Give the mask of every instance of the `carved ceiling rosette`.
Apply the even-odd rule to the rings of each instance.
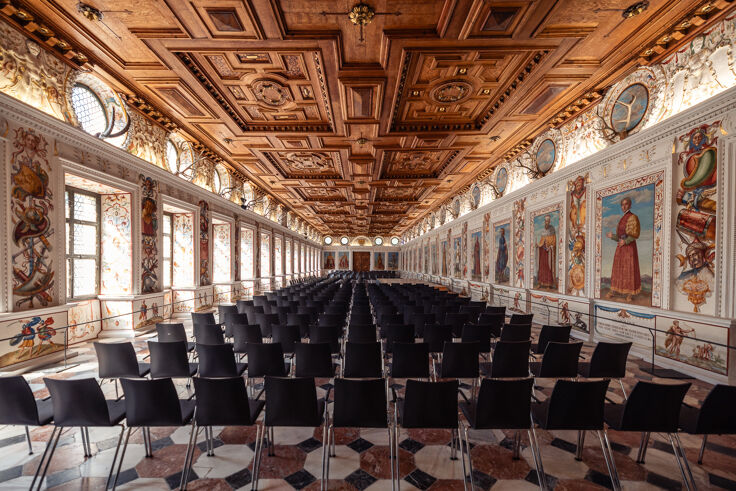
[[[474,93],[474,88],[472,84],[465,80],[451,80],[449,81],[441,82],[429,91],[430,98],[433,102],[441,104],[452,104],[461,102],[469,98]]]
[[[267,106],[276,107],[282,106],[293,100],[289,88],[277,81],[272,79],[256,79],[250,86],[252,92],[257,100],[267,105]]]

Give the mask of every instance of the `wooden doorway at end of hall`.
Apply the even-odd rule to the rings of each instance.
[[[353,272],[359,272],[370,271],[370,251],[353,251]]]

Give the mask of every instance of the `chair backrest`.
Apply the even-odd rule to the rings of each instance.
[[[491,334],[495,337],[500,337],[505,320],[505,314],[501,313],[490,313],[486,312],[479,315],[477,324],[480,325],[489,327],[491,330]]]
[[[237,300],[236,303],[238,313],[246,313],[246,308],[254,306],[253,300]]]
[[[334,386],[334,406],[332,418],[333,426],[338,427],[367,428],[388,428],[386,388],[385,380],[380,378],[373,379],[355,380],[336,378]]]
[[[457,380],[438,382],[427,382],[408,379],[406,386],[405,397],[401,424],[405,428],[445,428],[452,429],[458,427],[458,389],[459,385]]]
[[[422,338],[424,335],[424,329],[427,324],[434,324],[436,321],[436,316],[433,314],[418,313],[412,315],[410,319],[410,324],[414,326],[414,333],[415,337]]]
[[[485,313],[492,314],[503,314],[505,317],[506,306],[486,306],[485,311]]]
[[[530,324],[533,322],[533,318],[534,314],[520,314],[514,313],[516,314],[512,314],[510,319],[509,324]]]
[[[256,423],[251,418],[251,412],[244,379],[240,377],[235,377],[212,379],[197,377],[193,379],[197,406],[195,417],[198,426],[248,426]]]
[[[552,342],[565,343],[569,341],[571,329],[571,325],[543,325],[540,331],[535,349],[535,353],[540,354],[544,353],[548,343]]]
[[[642,381],[638,381],[629,395],[624,405],[621,422],[621,431],[638,431],[672,433],[678,431],[679,416],[682,403],[685,396],[691,385],[690,383],[670,384],[664,384]]]
[[[430,371],[429,366],[429,345],[425,342],[421,343],[395,343],[393,347],[394,348],[391,366],[391,378],[429,378]]]
[[[456,337],[460,337],[463,325],[468,322],[469,315],[465,313],[461,313],[447,312],[444,318],[444,324],[452,327],[453,335]]]
[[[479,375],[479,362],[478,358],[479,352],[479,343],[475,342],[464,342],[456,343],[446,342],[443,349],[441,369],[441,378],[477,378]]]
[[[258,314],[264,314],[264,309],[260,306],[246,306],[245,311],[248,320],[248,324],[258,324]]]
[[[423,339],[429,346],[429,351],[432,353],[441,353],[446,342],[452,342],[452,328],[448,326],[434,325],[430,326],[425,326],[424,339]]]
[[[309,333],[309,328],[310,318],[309,314],[297,313],[287,313],[287,325],[295,325],[299,327],[299,333],[301,338],[307,337]]]
[[[531,324],[505,324],[502,329],[500,339],[502,341],[523,341],[530,340],[531,336]]]
[[[264,337],[271,337],[273,325],[278,325],[279,321],[278,314],[262,313],[256,313],[256,323],[261,327],[261,331]]]
[[[286,376],[284,360],[284,352],[280,343],[267,343],[263,344],[251,344],[247,346],[248,364],[247,372],[248,378],[259,378],[267,376]]]
[[[234,355],[233,346],[229,344],[212,345],[200,344],[195,345],[199,360],[199,376],[212,378],[223,377],[232,377],[238,375]]]
[[[308,377],[331,378],[335,376],[335,369],[332,360],[330,343],[303,343],[297,343],[295,346],[295,377]]]
[[[216,319],[215,321],[214,313],[210,312],[206,312],[202,313],[192,312],[191,315],[193,325],[204,324],[202,325],[216,324]]]
[[[248,324],[248,319],[247,314],[229,311],[227,310],[221,318],[225,325],[225,336],[229,337],[233,337],[232,326],[239,324]]]
[[[224,336],[221,327],[216,324],[195,324],[193,327],[193,332],[197,344],[207,344],[211,345],[224,344]]]
[[[539,377],[546,378],[575,378],[577,374],[579,356],[583,342],[577,342],[567,343],[549,342],[543,356]]]
[[[343,326],[345,323],[345,315],[337,314],[330,314],[324,313],[319,315],[318,324],[320,326]]]
[[[480,353],[488,353],[491,349],[491,330],[490,326],[466,324],[462,329],[461,340],[463,343],[472,342],[478,343],[478,349]]]
[[[171,378],[162,378],[153,380],[135,379],[121,379],[121,385],[125,394],[126,424],[130,427],[167,426],[178,426],[183,423],[180,403],[175,386]]]
[[[303,378],[287,378],[266,376],[265,381],[265,393],[267,401],[265,419],[265,425],[269,426],[292,427],[316,427],[321,425],[322,419],[319,409],[314,378],[309,377]]]
[[[327,343],[330,345],[332,353],[338,353],[341,349],[340,339],[342,335],[342,326],[331,325],[319,326],[313,326],[310,327],[310,343]]]
[[[263,338],[260,327],[259,325],[239,324],[232,325],[233,339],[233,349],[235,353],[245,353],[249,343],[263,343]]]
[[[219,319],[220,323],[225,322],[226,315],[233,313],[237,314],[238,312],[236,304],[229,305],[225,304],[218,304],[218,311]]]
[[[347,338],[348,342],[355,342],[364,343],[375,342],[377,338],[376,327],[371,324],[358,324],[354,325],[349,325]]]
[[[558,429],[563,430],[599,430],[603,428],[604,403],[609,380],[584,381],[557,380],[549,400],[544,420],[539,422],[542,428],[552,430]]]
[[[512,342],[506,341],[500,341],[496,343],[493,354],[493,359],[491,377],[496,378],[525,377],[529,376],[529,353],[531,341],[516,341]]]
[[[140,377],[139,366],[135,350],[131,342],[113,343],[107,343],[93,342],[98,362],[98,378]]]
[[[534,380],[530,377],[518,379],[482,379],[475,406],[475,429],[529,429],[531,424],[530,415],[532,392]]]
[[[382,359],[381,346],[379,342],[363,343],[347,342],[345,348],[345,355],[343,376],[349,378],[379,378],[383,376],[382,369]]]
[[[187,336],[185,328],[182,323],[157,323],[156,326],[157,338],[159,342],[164,342],[187,341]]]
[[[632,345],[632,342],[617,343],[603,342],[599,342],[596,346],[590,360],[590,372],[589,376],[593,378],[624,378],[626,374],[626,364],[629,351]]]
[[[300,342],[299,327],[292,325],[274,325],[272,333],[273,337],[271,342],[281,344],[284,353],[294,353],[294,344]]]
[[[4,376],[0,378],[0,425],[28,425],[35,426],[40,425],[37,405],[32,391],[27,381],[21,376]]]
[[[150,373],[152,378],[163,378],[167,377],[178,378],[186,378],[190,377],[189,363],[187,353],[187,343],[182,341],[174,342],[160,342],[148,341],[148,345],[150,356]]]
[[[90,426],[111,426],[107,403],[100,387],[94,378],[89,378],[69,380],[60,380],[44,378],[44,382],[51,396],[54,416],[54,425],[67,427]]]
[[[711,390],[704,400],[700,409],[696,426],[696,432],[706,434],[732,434],[736,433],[736,419],[733,414],[733,408],[736,407],[736,386],[717,384]]]
[[[385,328],[384,331],[386,342],[385,349],[387,353],[393,353],[393,344],[397,342],[406,343],[414,342],[414,329],[412,326],[408,326],[401,324],[390,325]]]

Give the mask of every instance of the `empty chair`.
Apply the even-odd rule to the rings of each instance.
[[[410,321],[407,323],[414,326],[414,336],[418,338],[423,338],[425,326],[429,324],[433,324],[436,322],[436,318],[434,314],[417,313],[412,315]]]
[[[131,342],[113,343],[107,343],[93,342],[98,362],[98,377],[101,379],[113,379],[115,384],[116,396],[118,395],[117,379],[123,377],[144,377],[150,372],[150,365],[147,363],[139,363],[136,354],[135,350]]]
[[[505,323],[505,314],[501,313],[481,313],[478,318],[477,325],[482,326],[489,327],[491,334],[494,338],[500,338],[502,329]]]
[[[531,324],[505,324],[502,329],[500,339],[502,341],[526,341],[531,339]]]
[[[233,334],[232,329],[234,325],[241,324],[248,324],[248,319],[247,314],[229,311],[227,311],[219,318],[224,322],[225,330],[224,334],[228,338],[232,338]]]
[[[199,358],[198,373],[200,377],[212,378],[241,376],[244,373],[248,365],[244,363],[236,363],[232,344],[227,344],[213,345],[197,344],[196,350]]]
[[[329,343],[303,343],[297,343],[295,346],[295,377],[308,377],[331,378],[335,376],[335,366],[333,362]]]
[[[452,342],[452,327],[435,325],[425,327],[424,337],[423,341],[428,344],[430,353],[441,353],[446,342]]]
[[[228,314],[237,314],[238,312],[237,305],[233,304],[218,304],[218,319],[221,324],[226,322],[226,318]]]
[[[397,342],[406,343],[414,342],[414,330],[412,326],[407,326],[399,324],[397,325],[390,325],[386,327],[384,331],[385,339],[385,353],[392,353],[393,344]]]
[[[248,324],[257,324],[258,322],[257,316],[264,313],[263,307],[259,306],[245,306],[245,312],[248,320]]]
[[[617,343],[603,342],[599,342],[595,348],[589,362],[579,362],[578,367],[578,373],[582,376],[588,378],[609,378],[618,380],[625,398],[627,395],[622,380],[626,374],[626,364],[629,351],[632,345],[632,342]]]
[[[337,378],[335,382],[334,391],[334,405],[332,418],[327,430],[325,442],[334,441],[332,437],[334,428],[375,428],[386,429],[388,433],[390,452],[389,461],[392,465],[391,472],[392,484],[394,477],[394,448],[391,427],[389,423],[385,381],[379,378],[366,380],[351,380]],[[329,445],[325,444],[323,448],[323,484],[329,481],[329,463],[330,453],[328,449]]]
[[[268,441],[270,448],[269,455],[274,455],[274,448],[273,427],[316,427],[323,426],[323,442],[327,442],[325,418],[325,401],[317,398],[315,383],[313,378],[286,378],[269,376],[265,378],[266,411],[265,409],[264,428],[256,445],[256,448],[262,448],[264,435],[267,431],[269,435]],[[254,478],[254,490],[258,487],[260,464],[260,455],[253,473]]]
[[[683,481],[687,489],[695,489],[696,487],[687,459],[678,434],[679,420],[682,403],[686,394],[690,387],[691,383],[669,384],[660,384],[651,382],[639,381],[632,390],[627,400],[622,404],[606,403],[605,408],[605,420],[609,427],[617,431],[633,431],[642,433],[642,439],[636,461],[643,464],[651,433],[663,433],[667,436],[680,470]]]
[[[394,343],[390,375],[393,378],[424,378],[429,379],[430,375],[429,362],[429,345],[426,343]]]
[[[447,342],[444,346],[442,354],[442,362],[440,366],[439,373],[439,378],[464,378],[477,379],[479,375],[478,342],[469,342],[453,343]]]
[[[125,428],[121,423],[125,416],[125,402],[121,400],[106,400],[95,378],[88,378],[69,380],[60,380],[44,378],[44,382],[50,394],[53,408],[54,428],[50,436],[47,450],[42,457],[39,467],[42,471],[38,478],[38,489],[40,489],[51,462],[62,432],[65,428],[80,427],[85,436],[83,440],[84,452],[85,457],[91,457],[91,447],[89,443],[88,427],[109,427],[120,426],[120,431],[116,447],[109,473],[106,486],[109,487],[113,472],[118,456]],[[36,477],[29,488],[33,489]]]
[[[378,323],[379,327],[383,328],[384,326],[400,324],[400,326],[403,322],[403,317],[401,314],[397,314],[393,312],[387,313],[381,314],[378,318]]]
[[[347,338],[348,342],[371,343],[377,340],[376,328],[371,324],[350,325],[348,328]]]
[[[460,408],[468,423],[460,434],[465,441],[465,445],[461,445],[462,453],[461,457],[465,459],[466,449],[471,449],[468,434],[468,429],[479,430],[516,430],[513,449],[515,460],[520,458],[521,431],[526,430],[530,443],[530,447],[536,468],[538,482],[541,489],[546,489],[546,480],[541,459],[541,455],[533,422],[530,417],[533,382],[532,378],[512,379],[514,380],[482,379],[476,400],[460,401]],[[475,489],[471,452],[467,450],[468,467],[471,484],[471,489]]]
[[[466,305],[461,305],[459,313],[468,315],[468,322],[473,323],[473,324],[477,322],[479,315],[485,311],[485,307],[483,305],[473,304]]]
[[[340,339],[342,336],[342,326],[334,325],[325,325],[321,326],[310,326],[310,343],[327,343],[330,345],[332,353],[341,353],[341,346]]]
[[[206,312],[202,313],[192,312],[191,315],[193,325],[202,325],[217,324],[216,319],[215,321],[214,313],[210,312]]]
[[[237,300],[236,303],[237,311],[242,314],[246,313],[246,309],[249,307],[253,307],[254,305],[253,300]]]
[[[462,328],[468,321],[469,315],[465,313],[455,313],[449,312],[445,314],[444,320],[444,324],[450,326],[452,329],[453,337],[461,337]]]
[[[262,335],[267,338],[272,337],[272,330],[273,326],[279,324],[279,319],[278,314],[262,313],[256,313],[255,317],[256,319],[255,324],[259,325],[261,329]]]
[[[462,328],[461,340],[463,343],[474,342],[478,343],[478,349],[479,353],[489,353],[491,350],[491,328],[487,326],[467,324]]]
[[[256,325],[240,324],[233,325],[233,352],[239,354],[245,354],[249,343],[263,343],[263,337],[261,333],[260,326]]]
[[[716,434],[721,435],[729,435],[736,434],[736,420],[733,416],[733,409],[736,405],[736,386],[719,384],[714,386],[704,400],[699,409],[683,404],[680,410],[679,425],[682,430],[693,435],[703,435],[703,439],[697,462],[701,465],[707,441],[708,435]]]
[[[212,448],[211,439],[213,426],[252,426],[257,424],[257,420],[265,404],[264,401],[249,399],[243,377],[233,377],[231,378],[212,379],[198,378],[194,379],[194,385],[197,407],[186,455],[187,459],[182,480],[185,488],[188,481],[194,454],[193,448],[197,445],[197,439],[200,429],[204,427],[208,438],[208,450]],[[256,428],[256,441],[259,441],[259,436],[262,428],[259,424]],[[260,457],[260,448],[255,448],[255,454],[256,458]]]
[[[288,321],[288,315],[290,312],[290,308],[285,306],[280,306],[276,308],[275,312],[278,317],[280,325],[287,325]]]
[[[509,324],[531,324],[533,321],[533,314],[520,314],[516,313],[512,314],[510,319]]]
[[[541,362],[531,362],[530,369],[533,375],[538,378],[577,378],[577,373],[579,357],[583,342],[565,343],[551,342],[548,343]]]
[[[521,341],[515,342],[499,341],[494,348],[492,362],[481,364],[481,370],[484,375],[493,378],[508,378],[529,377],[529,350],[531,343],[530,341]]]
[[[144,445],[147,457],[151,457],[153,453],[151,442],[150,427],[161,427],[184,426],[191,422],[195,408],[195,401],[188,399],[183,400],[179,399],[173,381],[169,378],[147,380],[122,379],[121,383],[125,396],[125,410],[127,431],[122,451],[113,483],[113,489],[117,482],[124,459],[129,439],[133,431],[140,428],[143,433]],[[181,486],[185,485],[183,472]],[[184,464],[188,460],[185,455]]]
[[[345,358],[342,367],[342,376],[348,378],[381,378],[383,375],[383,362],[380,343],[376,342],[368,343],[361,343],[347,342],[345,348]]]
[[[505,317],[506,307],[507,306],[486,306],[485,311],[485,313],[490,314],[503,314]]]
[[[272,343],[276,343],[281,344],[282,349],[285,354],[294,354],[294,344],[300,342],[299,327],[290,325],[274,325],[272,333]]]
[[[295,313],[287,313],[287,325],[295,325],[299,327],[300,338],[307,338],[309,334],[310,316],[309,314]]]
[[[221,328],[218,324],[195,324],[193,327],[194,336],[197,344],[210,344],[208,345],[224,344],[224,334]]]
[[[248,361],[247,376],[249,379],[258,378],[262,378],[266,376],[285,376],[289,373],[290,364],[284,361],[284,353],[280,344],[276,343],[266,343],[262,344],[249,344],[247,351]]]
[[[550,325],[543,325],[541,329],[536,343],[532,344],[532,352],[536,354],[543,354],[549,342],[565,343],[569,342],[571,329],[571,325],[562,325],[558,326]]]
[[[8,376],[0,378],[0,399],[0,425],[20,425],[25,426],[26,437],[29,450],[29,454],[33,454],[32,443],[28,426],[44,426],[53,420],[53,408],[51,400],[36,400],[26,379],[21,376]],[[40,469],[40,464],[36,472]]]
[[[343,326],[345,323],[345,314],[320,314],[318,321],[318,326]]]
[[[604,458],[614,490],[620,490],[621,486],[607,434],[604,425],[604,403],[609,380],[579,381],[557,380],[550,397],[542,402],[532,404],[532,416],[536,423],[543,429],[552,431],[557,430],[575,430],[579,432],[578,443],[578,453],[580,456],[583,446],[583,436],[585,431],[595,431],[598,436]]]
[[[188,341],[188,340],[185,328],[182,323],[156,323],[157,340],[160,342],[174,342],[181,341],[186,343],[187,347],[187,351],[193,351],[196,343]]]
[[[359,313],[354,310],[351,313],[349,324],[350,326],[355,325],[366,325],[373,324],[373,320],[372,316],[369,312]]]
[[[196,363],[189,363],[187,354],[186,343],[182,342],[168,342],[164,343],[160,342],[148,341],[148,346],[150,354],[150,374],[152,378],[191,378],[197,371],[198,367]]]

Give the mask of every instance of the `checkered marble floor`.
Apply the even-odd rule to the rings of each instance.
[[[388,434],[385,430],[348,430],[336,430],[336,456],[331,460],[329,489],[350,490],[390,490]],[[450,460],[450,432],[443,430],[402,430],[399,437],[401,489],[463,489],[461,460]],[[250,488],[255,436],[255,428],[215,427],[215,456],[207,456],[202,432],[195,454],[189,489],[224,490]],[[260,488],[265,490],[320,489],[322,431],[314,428],[277,429],[275,433],[275,456],[263,455]],[[119,489],[169,490],[178,487],[189,433],[187,428],[152,428],[154,456],[146,459],[141,433],[137,432],[131,437],[118,484]],[[118,429],[90,428],[93,457],[84,459],[79,430],[65,430],[50,467],[45,487],[56,490],[102,489],[115,451]],[[582,462],[575,460],[576,432],[549,432],[537,430],[544,467],[550,487],[559,490],[585,490],[610,488],[610,482],[597,438],[591,433],[586,439]],[[470,432],[476,489],[538,489],[532,456],[524,434],[520,460],[512,459],[513,433],[498,431]],[[644,465],[634,462],[641,435],[610,431],[610,436],[619,473],[624,489],[680,489],[682,485],[679,471],[670,446],[662,435],[653,435]],[[31,429],[34,454],[29,456],[23,427],[1,427],[0,432],[0,489],[27,489],[52,427]],[[710,437],[702,466],[696,463],[701,439],[682,434],[682,440],[699,489],[736,489],[736,438],[727,436]],[[42,378],[82,378],[96,375],[96,360],[91,343],[74,348],[78,355],[70,360],[70,367],[52,366],[25,374],[37,398],[48,396]],[[639,380],[652,380],[642,369],[646,362],[631,357],[625,382],[628,391]],[[690,380],[693,384],[686,398],[686,403],[699,406],[711,387],[703,381]],[[140,357],[147,356],[146,341],[153,335],[144,335],[133,341]],[[621,388],[612,382],[609,397],[617,402],[622,399]],[[110,399],[115,395],[114,384],[106,383],[102,388]],[[551,384],[542,383],[543,389],[536,392],[541,399],[550,393]],[[318,380],[318,395],[323,395],[330,381]],[[189,393],[183,382],[177,387],[183,397]],[[592,346],[584,346],[584,356],[592,353]]]

